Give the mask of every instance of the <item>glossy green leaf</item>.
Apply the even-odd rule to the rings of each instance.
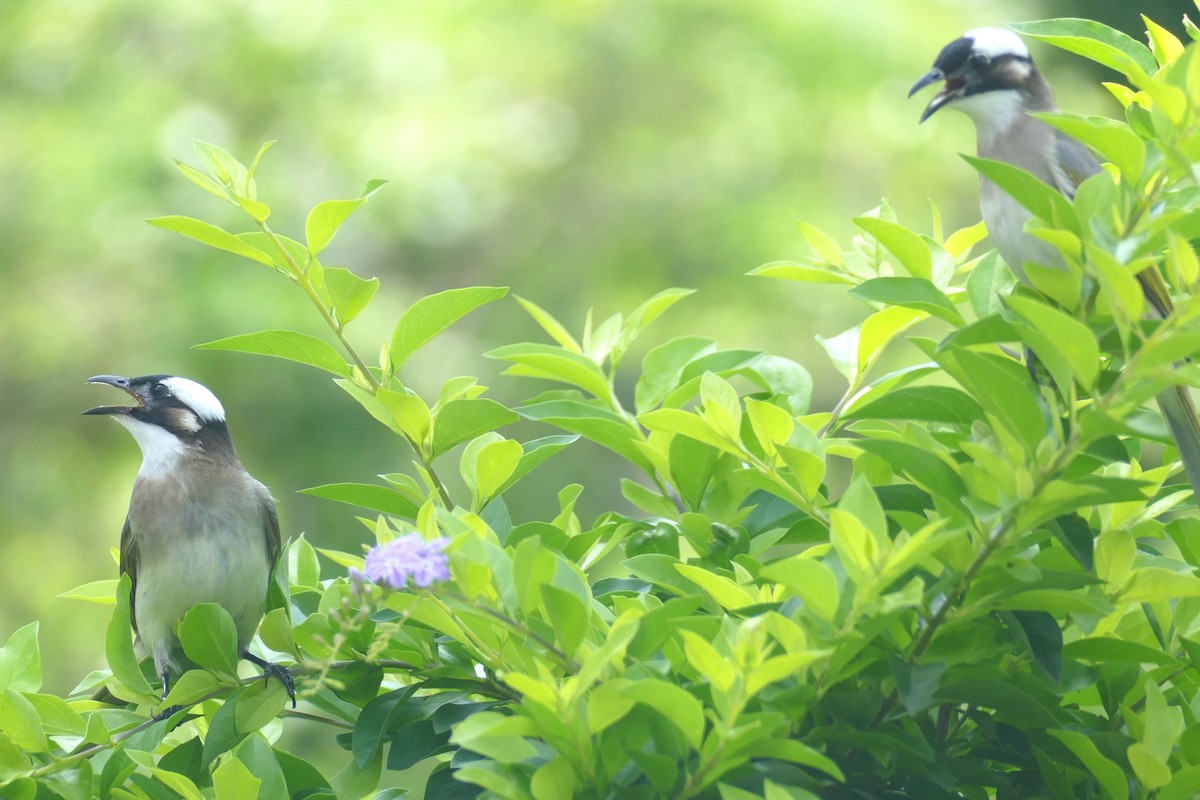
[[[16,630],[0,650],[0,690],[13,690],[27,692],[36,692],[41,688],[42,678],[42,663],[38,639],[39,623],[32,622]]]
[[[115,608],[107,629],[105,650],[108,663],[114,677],[129,690],[134,693],[136,699],[149,698],[158,699],[140,670],[134,651],[130,612],[130,595],[131,581],[129,575],[123,574],[117,588]]]
[[[855,407],[845,415],[852,419],[883,419],[916,420],[969,426],[984,417],[983,408],[974,398],[958,389],[952,387],[932,386],[910,386],[897,388],[864,405]]]
[[[179,626],[179,635],[184,651],[190,659],[201,666],[227,676],[236,676],[240,655],[237,651],[238,640],[236,627],[228,612],[221,605],[214,603],[200,603],[187,612]]]
[[[520,418],[517,413],[494,401],[484,398],[451,400],[438,411],[433,427],[432,451],[434,455],[439,455],[452,449],[459,444],[489,431],[517,422]]]
[[[310,365],[342,377],[350,377],[351,368],[332,346],[315,337],[298,332],[283,330],[269,330],[234,336],[193,346],[197,349],[222,350],[265,355]]]
[[[932,279],[932,255],[928,246],[919,235],[900,224],[879,217],[863,216],[853,219],[856,225],[877,239],[914,277],[928,281]]]
[[[507,287],[470,287],[448,290],[421,298],[408,309],[397,323],[391,341],[391,355],[394,368],[398,369],[415,352],[467,314],[481,306],[499,299],[508,293]]]
[[[174,215],[148,219],[148,223],[155,227],[179,233],[202,243],[258,262],[274,268],[274,261],[271,256],[234,235],[212,224],[199,220],[183,216]]]
[[[691,694],[676,684],[665,681],[648,678],[630,682],[620,688],[620,694],[636,702],[653,708],[682,734],[694,750],[700,750],[705,724],[702,703]]]
[[[304,489],[300,493],[358,506],[400,517],[415,518],[419,507],[410,499],[401,493],[387,487],[371,484],[347,483],[339,483]]]
[[[906,307],[926,312],[955,325],[963,325],[964,321],[949,298],[928,280],[920,278],[886,277],[868,280],[849,290],[849,294],[865,301]]]
[[[342,224],[365,202],[365,197],[346,200],[327,200],[319,203],[310,211],[305,224],[305,236],[309,251],[315,256],[319,255],[329,244]]]
[[[325,267],[323,271],[324,284],[333,306],[339,324],[343,326],[355,319],[369,304],[381,285],[378,278],[363,279],[347,269],[338,267]]]
[[[531,343],[507,345],[484,354],[491,358],[512,362],[506,373],[566,383],[580,388],[598,398],[607,399],[611,394],[607,377],[597,364],[587,357],[555,346]]]
[[[1010,23],[1008,27],[1020,34],[1034,38],[1086,57],[1126,74],[1135,70],[1149,74],[1157,70],[1157,64],[1152,52],[1146,47],[1128,35],[1096,21],[1082,19],[1063,18],[1021,23]]]
[[[231,758],[224,761],[213,773],[212,777],[216,800],[256,800],[260,795],[261,780],[253,775],[243,763],[236,758]]]

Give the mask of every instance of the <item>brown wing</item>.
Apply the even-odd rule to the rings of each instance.
[[[275,503],[268,492],[264,492],[262,499],[264,510],[264,533],[266,537],[266,545],[269,567],[273,571],[279,558],[282,547],[281,535]]]
[[[119,568],[120,575],[129,574],[131,582],[130,597],[129,596],[131,623],[134,633],[138,632],[135,600],[136,596],[137,584],[138,553],[135,539],[132,534],[130,520],[127,515],[122,532],[120,541]]]

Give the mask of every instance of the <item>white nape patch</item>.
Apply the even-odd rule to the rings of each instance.
[[[990,91],[956,98],[948,106],[959,110],[971,117],[976,126],[979,150],[983,152],[991,149],[999,137],[1009,130],[1024,113],[1024,101],[1019,91],[1012,89]]]
[[[162,381],[175,397],[194,411],[201,420],[212,422],[225,421],[225,412],[222,405],[215,395],[206,387],[190,379],[179,377],[171,377]]]
[[[112,416],[115,420],[129,430],[142,451],[143,459],[138,477],[157,479],[172,472],[185,451],[185,445],[177,436],[158,426],[138,420],[130,416],[121,414]]]
[[[1005,55],[1012,55],[1029,58],[1029,50],[1018,35],[1005,28],[987,27],[972,30],[965,33],[964,37],[973,40],[972,52],[984,54],[992,59]]]

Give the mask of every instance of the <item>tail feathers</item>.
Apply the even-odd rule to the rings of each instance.
[[[1200,502],[1200,421],[1186,387],[1179,386],[1157,395],[1157,400],[1178,449],[1188,477],[1192,485],[1196,498]]]

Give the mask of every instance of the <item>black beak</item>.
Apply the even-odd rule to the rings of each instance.
[[[145,405],[131,387],[129,379],[124,377],[111,375],[100,375],[88,379],[85,383],[90,384],[105,384],[118,388],[127,393],[137,401],[137,406],[100,406],[81,412],[85,415],[98,415],[127,414],[133,408]]]
[[[947,81],[946,85],[930,102],[923,111],[919,121],[923,123],[927,119],[935,112],[958,94],[963,85],[962,79],[948,80],[946,75],[941,69],[934,67],[913,85],[908,94],[910,98],[920,90],[929,85],[943,81]]]

